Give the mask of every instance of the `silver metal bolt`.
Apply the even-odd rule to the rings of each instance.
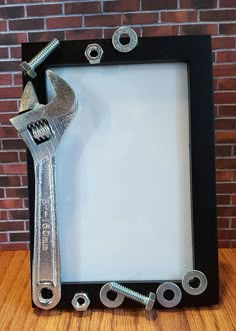
[[[138,302],[144,305],[146,310],[150,310],[153,308],[155,301],[156,297],[155,293],[150,292],[150,293],[148,297],[143,295],[124,286],[118,283],[114,282],[109,282],[110,290],[123,295],[126,297]]]
[[[25,61],[20,64],[20,66],[23,72],[28,75],[32,78],[35,78],[37,75],[35,71],[35,68],[39,66],[59,45],[61,43],[55,38],[49,43],[28,63]]]

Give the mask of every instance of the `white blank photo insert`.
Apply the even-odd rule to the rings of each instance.
[[[50,68],[68,82],[77,94],[78,102],[78,111],[71,125],[66,132],[57,152],[56,159],[57,169],[56,180],[57,210],[60,242],[62,277],[62,282],[121,280],[119,281],[172,280],[181,279],[185,273],[193,268],[190,174],[189,107],[188,73],[187,64],[181,63],[150,64]],[[47,81],[48,99],[52,98],[52,89]]]

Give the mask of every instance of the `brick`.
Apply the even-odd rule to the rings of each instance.
[[[29,232],[19,232],[17,233],[11,233],[9,234],[10,240],[10,241],[14,242],[18,242],[18,241],[20,242],[29,241],[30,237],[29,236]]]
[[[24,186],[28,186],[28,177],[26,176],[21,176],[22,178],[22,182]]]
[[[3,233],[0,233],[0,242],[4,242],[8,241],[7,234]]]
[[[27,198],[28,196],[28,189],[26,188],[19,187],[21,188],[7,188],[5,189],[6,193],[6,196],[9,198]]]
[[[201,11],[200,14],[200,20],[203,21],[218,21],[216,22],[223,21],[230,21],[235,20],[236,14],[236,10],[232,10],[215,10]]]
[[[38,5],[34,5],[30,6],[29,4],[26,8],[27,10],[27,15],[28,17],[33,16],[40,17],[38,16],[43,16],[43,17],[51,15],[58,15],[62,14],[62,5],[60,4],[42,4]]]
[[[236,228],[236,218],[233,218],[231,222],[231,226],[232,228]]]
[[[225,229],[223,230],[218,230],[218,238],[221,239],[225,239],[223,240],[230,239],[235,239],[236,237],[236,230],[232,229]]]
[[[0,163],[15,162],[19,161],[18,160],[18,156],[16,152],[0,152]]]
[[[11,47],[10,50],[10,54],[11,58],[21,58],[21,47]]]
[[[230,195],[217,195],[217,205],[229,205],[230,203]]]
[[[235,129],[236,125],[236,120],[234,119],[224,119],[218,118],[215,122],[215,129],[220,130],[230,130]]]
[[[165,36],[178,35],[178,28],[177,26],[173,26],[167,25],[169,26],[157,26],[147,27],[143,27],[143,36],[147,37],[152,36]]]
[[[0,213],[0,220],[7,220],[7,211],[3,210],[5,211],[1,210]]]
[[[4,138],[15,137],[19,136],[18,135],[18,134],[14,127],[0,127],[0,136]]]
[[[21,85],[21,87],[23,82],[22,81],[22,74],[21,73],[19,74],[14,74],[13,79],[14,77],[14,85]]]
[[[23,203],[22,199],[3,199],[5,200],[0,200],[0,208],[4,209],[15,208],[21,208],[23,207]]]
[[[231,179],[231,171],[217,171],[216,174],[216,180],[219,181],[230,181]]]
[[[8,56],[8,48],[6,47],[2,48],[4,47],[0,48],[0,58],[2,59],[3,58],[7,58]]]
[[[30,32],[28,33],[29,37],[29,42],[37,42],[50,41],[54,38],[57,38],[59,40],[64,40],[64,31],[52,31],[48,32]]]
[[[9,242],[7,243],[1,243],[0,246],[0,250],[24,250],[28,249],[28,247],[27,243],[17,243]]]
[[[23,210],[9,210],[8,213],[8,218],[11,220],[28,220],[29,218],[29,214],[28,210],[27,210],[21,209]]]
[[[12,30],[30,30],[43,29],[44,27],[44,23],[43,19],[19,19],[17,20],[9,20],[9,29]]]
[[[25,229],[28,230],[30,229],[29,222],[28,220],[26,223],[25,221]]]
[[[0,98],[8,99],[9,98],[14,98],[21,97],[22,93],[22,88],[20,87],[10,87],[6,88],[6,87],[4,88],[0,88]]]
[[[100,2],[96,1],[92,1],[92,2],[66,3],[65,4],[65,14],[86,14],[97,13],[101,12],[101,6]]]
[[[6,21],[0,21],[0,31],[6,31]]]
[[[80,30],[65,31],[66,36],[66,40],[78,40],[95,39],[101,39],[102,37],[102,29],[84,29]]]
[[[48,18],[46,20],[46,25],[48,29],[59,28],[64,28],[77,27],[81,27],[82,23],[82,16],[78,16],[74,17],[66,17]]]
[[[197,20],[197,11],[178,11],[174,12],[161,12],[161,21],[164,22],[174,22],[178,23],[185,22],[196,22]]]
[[[0,192],[0,198],[4,198],[4,191],[1,187]]]
[[[219,90],[236,90],[236,78],[220,78],[219,80],[218,78]],[[236,117],[236,112],[235,115]]]
[[[216,146],[215,150],[216,154],[216,157],[220,157],[231,156],[232,152],[232,146],[222,145],[220,146]]]
[[[103,8],[104,12],[121,12],[138,11],[140,8],[140,0],[135,0],[129,1],[125,0],[122,0],[118,1],[105,1],[103,5]]]
[[[230,76],[228,77],[236,76],[236,64],[221,64],[219,65],[215,65],[214,68],[214,77],[225,77]]]
[[[90,27],[97,26],[120,26],[121,24],[121,17],[118,13],[117,15],[107,15],[85,16],[85,26],[92,26]]]
[[[8,139],[4,140],[4,138],[2,141],[3,149],[16,150],[25,149],[26,147],[25,143],[24,142],[22,139],[14,139],[6,140]]]
[[[20,184],[20,177],[16,176],[0,176],[0,186],[4,187],[11,186],[19,186]]]
[[[218,240],[218,248],[230,248],[230,241],[228,240]]]
[[[11,85],[12,83],[12,76],[11,74],[7,74],[3,73],[5,74],[0,74],[0,85]]]
[[[204,34],[216,35],[218,31],[218,29],[217,24],[193,24],[191,25],[184,25],[180,27],[180,34],[183,35],[196,35],[201,34],[206,35]]]
[[[212,48],[215,49],[227,49],[234,48],[235,46],[235,38],[233,37],[213,37],[212,40]]]
[[[236,103],[236,93],[234,92],[215,92],[214,97],[215,103],[222,104],[231,104]]]
[[[198,9],[202,9],[215,8],[217,5],[217,0],[180,0],[180,7],[182,8],[186,8],[190,9],[191,8]]]
[[[9,112],[16,111],[17,109],[17,102],[15,101],[10,100],[6,101],[0,100],[0,112],[6,112],[4,111]]]
[[[236,105],[231,106],[230,104],[230,106],[226,105],[227,106],[219,106],[219,116],[235,116],[236,118]]]
[[[134,13],[130,14],[123,14],[122,17],[122,23],[125,25],[145,24],[150,24],[157,23],[158,19],[157,13]]]
[[[19,163],[17,164],[6,164],[5,167],[5,171],[4,169],[5,174],[25,174],[27,173],[26,168],[26,164],[24,163]]]
[[[29,200],[28,199],[24,199],[24,206],[25,208],[29,208]]]
[[[231,248],[236,248],[236,241],[231,241]]]
[[[236,0],[220,0],[220,7],[236,8]]]
[[[229,219],[227,218],[218,218],[217,221],[218,228],[229,228]]]
[[[22,162],[26,162],[27,161],[27,157],[26,152],[20,152],[19,155],[19,160]]]
[[[0,222],[0,231],[15,231],[24,230],[24,222],[17,222],[11,221],[9,222]]]
[[[15,116],[17,115],[16,111],[15,113],[7,113],[3,114],[5,113],[0,114],[0,125],[4,126],[5,125],[9,125],[10,123],[10,119]]]
[[[236,51],[221,51],[223,52],[218,52],[217,55],[217,62],[236,62]],[[236,90],[236,85],[234,85],[234,86]]]
[[[217,159],[216,162],[216,168],[219,169],[235,169],[236,167],[236,159],[230,158],[225,158],[223,159]]]
[[[232,205],[236,205],[236,195],[233,195],[232,198]]]
[[[142,10],[155,10],[172,9],[176,9],[177,7],[177,0],[142,0]]]
[[[236,34],[236,25],[235,23],[232,23],[228,24],[219,24],[219,33],[223,35],[232,35]]]
[[[217,190],[216,188],[217,194],[229,194],[236,193],[236,183],[217,183]],[[229,215],[224,215],[227,216]]]
[[[18,71],[19,69],[20,61],[8,61],[4,62],[0,62],[0,71]]]
[[[22,6],[3,6],[5,7],[0,7],[0,16],[2,19],[15,18],[24,17],[24,7]]]
[[[5,34],[1,34],[0,39],[0,45],[11,45],[23,43],[27,41],[27,37],[26,33],[3,33]]]

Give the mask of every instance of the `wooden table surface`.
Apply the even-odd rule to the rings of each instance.
[[[219,249],[219,255],[220,277],[220,292],[221,300],[220,305],[208,308],[177,309],[146,312],[142,309],[138,310],[124,310],[120,309],[112,310],[103,310],[87,311],[83,313],[79,313],[73,310],[69,311],[61,311],[57,310],[45,311],[31,308],[30,288],[29,251],[0,251],[0,331],[7,331],[12,330],[16,331],[47,330],[87,330],[91,331],[102,330],[121,330],[130,331],[141,330],[145,331],[154,330],[175,331],[182,330],[207,331],[211,330],[230,331],[236,331],[236,249]]]

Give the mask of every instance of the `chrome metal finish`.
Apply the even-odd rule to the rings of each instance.
[[[175,284],[171,282],[165,282],[158,287],[156,293],[157,301],[163,306],[167,308],[172,308],[178,305],[182,298],[182,293],[179,287]],[[164,297],[165,292],[167,291],[170,290],[173,294],[174,295],[172,299],[169,300]]]
[[[66,128],[73,118],[77,105],[75,95],[70,86],[61,78],[51,71],[47,71],[47,75],[57,95],[46,105],[39,104],[31,81],[26,86],[22,96],[19,115],[10,120],[20,134],[30,151],[34,160],[35,184],[34,248],[33,250],[32,273],[32,290],[33,300],[36,306],[43,309],[50,309],[56,306],[60,300],[61,294],[60,265],[59,241],[58,236],[56,208],[55,171],[56,171],[55,154],[58,146]],[[32,109],[23,113],[23,107],[25,110]]]
[[[199,295],[203,293],[206,289],[208,284],[207,278],[206,278],[205,274],[200,271],[196,270],[193,270],[188,272],[183,276],[182,283],[183,288],[188,294],[193,295]],[[195,287],[197,288],[191,286],[190,283],[194,278],[198,278],[197,279],[199,282],[199,286]]]
[[[107,283],[101,288],[100,293],[100,299],[101,301],[106,307],[111,308],[116,308],[120,306],[123,303],[124,299],[124,295],[118,293],[116,299],[114,300],[110,300],[107,296],[107,294],[110,290],[111,292],[111,287],[110,283]]]
[[[136,32],[132,29],[128,27],[121,27],[114,32],[112,38],[112,42],[113,46],[117,51],[125,53],[132,51],[137,45],[138,43],[138,38]],[[120,38],[125,35],[129,35],[128,36],[130,40],[129,43],[124,45],[124,44],[121,43]]]
[[[36,71],[35,73],[35,68],[39,66],[59,45],[60,43],[55,37],[51,42],[46,45],[33,59],[28,63],[25,61],[20,64],[20,66],[23,72],[28,75],[32,78],[35,78],[37,75]]]
[[[85,293],[76,293],[73,298],[72,300],[72,304],[75,310],[78,311],[86,311],[88,308],[90,304],[90,300],[87,294]],[[80,302],[81,299],[81,304]]]
[[[114,282],[111,282],[107,284],[109,284],[111,291],[113,291],[119,294],[121,294],[130,299],[138,302],[144,305],[146,310],[150,310],[153,308],[155,301],[156,298],[155,293],[150,292],[149,295],[150,296],[145,296],[124,286],[118,283]]]
[[[96,64],[100,63],[102,57],[104,52],[103,51],[102,47],[98,44],[94,43],[95,44],[89,44],[86,48],[85,53],[84,53],[90,64]]]

